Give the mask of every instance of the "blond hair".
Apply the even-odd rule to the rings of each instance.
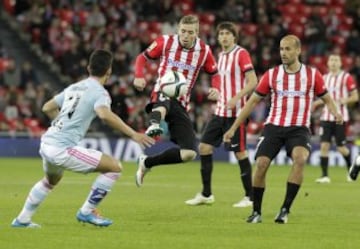
[[[196,27],[198,31],[199,29],[199,18],[195,15],[186,15],[184,16],[180,19],[179,24],[196,24]]]

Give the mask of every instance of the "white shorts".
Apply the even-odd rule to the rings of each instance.
[[[78,146],[71,147],[67,148],[61,148],[44,143],[41,143],[39,152],[43,160],[43,168],[46,173],[52,175],[62,175],[64,170],[68,170],[81,173],[86,173],[93,172],[98,166],[103,153],[99,151],[85,148]]]

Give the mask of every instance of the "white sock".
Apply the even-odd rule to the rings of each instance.
[[[18,216],[17,218],[19,222],[24,223],[32,222],[31,221],[31,219],[38,207],[44,200],[50,192],[51,190],[54,186],[49,184],[48,180],[44,177],[43,179],[37,182],[32,188],[29,193],[22,210]]]
[[[119,177],[120,177],[121,173],[109,172],[110,173],[105,173],[98,176],[93,184],[90,192],[86,200],[80,210],[82,214],[87,215],[91,213],[99,204],[106,195],[111,189],[114,184]]]

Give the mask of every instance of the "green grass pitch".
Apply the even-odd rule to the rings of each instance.
[[[76,212],[86,198],[91,184],[96,174],[84,175],[66,172],[60,185],[51,193],[32,219],[42,225],[42,229],[15,229],[10,227],[10,223],[20,210],[31,186],[42,177],[41,159],[7,159],[1,158],[0,166],[0,249],[90,249],[95,248],[114,249],[125,248],[168,249],[211,248],[292,249],[353,249],[360,248],[360,186],[359,182],[346,183],[345,168],[330,167],[332,183],[324,185],[315,184],[314,179],[320,175],[320,168],[307,166],[305,172],[305,180],[291,211],[288,225],[275,224],[273,220],[283,200],[287,175],[289,171],[289,166],[271,166],[267,178],[267,187],[263,202],[263,224],[247,224],[244,219],[251,213],[251,208],[233,208],[232,204],[240,200],[243,196],[238,167],[227,163],[215,162],[213,178],[213,192],[217,201],[211,206],[188,207],[183,203],[200,190],[199,164],[196,162],[180,165],[154,168],[145,179],[144,185],[140,188],[135,187],[134,176],[136,168],[135,163],[124,163],[124,173],[100,207],[102,214],[114,220],[114,224],[106,229],[78,223],[75,218]]]

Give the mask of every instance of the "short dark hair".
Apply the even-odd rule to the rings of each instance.
[[[97,49],[92,52],[90,56],[89,63],[89,71],[92,76],[94,76],[101,77],[105,75],[109,68],[111,68],[112,64],[113,57],[111,52],[107,50],[103,49]]]
[[[216,28],[216,36],[218,37],[220,31],[225,29],[226,30],[227,30],[233,34],[235,38],[235,42],[239,41],[238,40],[238,32],[237,28],[235,24],[231,22],[222,22],[218,24]]]

